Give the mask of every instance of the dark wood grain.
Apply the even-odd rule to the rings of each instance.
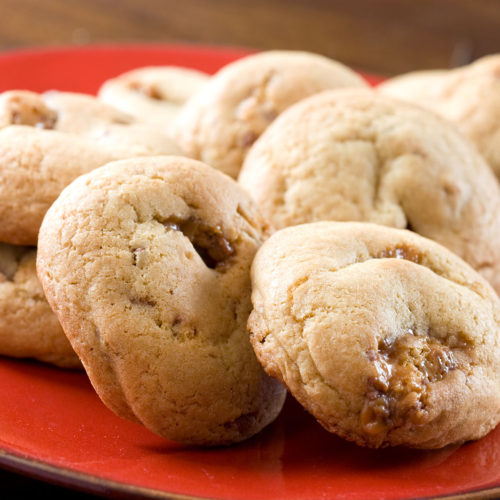
[[[388,75],[415,69],[445,67],[460,65],[487,53],[500,52],[500,0],[278,0],[164,0],[0,0],[0,50],[32,45],[97,43],[108,42],[191,42],[242,46],[263,49],[277,48],[310,50],[330,56],[357,68]]]

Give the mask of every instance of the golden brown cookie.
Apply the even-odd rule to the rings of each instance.
[[[252,266],[253,308],[248,324],[252,344],[259,359],[269,374],[283,382],[304,407],[328,430],[364,446],[377,447],[401,445],[422,448],[437,448],[482,437],[496,426],[500,419],[500,300],[488,283],[459,257],[438,244],[411,232],[365,223],[320,222],[291,227],[277,232],[259,249]]]
[[[23,358],[32,358],[64,368],[82,368],[79,360],[66,337],[57,319],[46,301],[36,273],[36,248],[17,246],[0,243],[0,354],[12,357]]]
[[[298,103],[283,113],[269,128],[249,152],[238,181],[254,198],[264,215],[278,228],[320,220],[363,221],[409,229],[438,242],[455,252],[486,278],[500,292],[500,190],[497,180],[484,160],[452,124],[422,108],[386,97],[370,90],[338,90],[325,92]]]
[[[217,445],[237,442],[252,436],[273,420],[281,409],[285,395],[284,388],[264,373],[253,352],[246,331],[246,322],[251,309],[249,269],[255,253],[268,231],[267,223],[260,217],[247,194],[228,177],[201,163],[181,157],[156,157],[115,162],[81,177],[66,188],[47,213],[40,231],[37,266],[41,283],[50,303],[102,400],[119,415],[142,423],[155,432],[167,438],[192,444]]]
[[[119,75],[105,82],[101,87],[98,94],[100,100],[142,121],[155,123],[159,125],[169,126],[179,112],[184,103],[202,87],[208,79],[208,75],[197,70],[174,66],[150,66],[135,69]]]
[[[500,177],[500,54],[484,57],[467,66],[446,72],[431,72],[432,83],[427,79],[421,77],[420,73],[412,73],[392,79],[379,86],[379,90],[385,94],[410,101],[433,110],[451,121],[468,137],[472,140],[493,169],[497,177]]]
[[[244,158],[249,148],[275,118],[289,106],[304,98],[327,89],[343,87],[363,87],[368,86],[362,78],[344,65],[319,55],[296,51],[269,51],[246,57],[224,67],[204,85],[202,89],[189,100],[172,126],[172,135],[182,149],[194,158],[199,159],[233,177],[237,176]]]

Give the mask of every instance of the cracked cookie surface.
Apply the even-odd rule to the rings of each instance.
[[[251,308],[249,270],[253,256],[268,232],[267,223],[261,218],[247,194],[233,181],[215,170],[198,162],[179,157],[157,157],[115,162],[77,179],[61,195],[48,212],[40,232],[37,267],[42,285],[49,301],[102,400],[119,415],[142,423],[155,432],[167,438],[193,444],[213,445],[237,442],[252,436],[275,418],[282,407],[286,391],[280,384],[266,375],[253,353],[246,331],[246,322]]]
[[[201,160],[233,177],[237,176],[247,151],[274,119],[289,106],[304,98],[327,89],[345,87],[363,87],[368,86],[361,77],[345,66],[322,56],[298,51],[270,51],[246,57],[224,67],[206,83],[202,89],[187,102],[172,126],[172,136],[191,157]]]
[[[7,356],[19,358],[32,358],[64,368],[82,368],[79,360],[66,337],[57,319],[46,301],[36,273],[36,248],[32,247],[17,246],[0,243],[0,354]]]
[[[252,196],[265,216],[278,228],[308,222],[327,220],[372,222],[402,229],[408,229],[439,242],[456,253],[482,274],[500,292],[500,187],[491,170],[475,149],[450,123],[419,107],[382,96],[371,90],[337,90],[324,92],[301,102],[284,112],[264,133],[248,154],[238,181]]]
[[[457,256],[443,247],[411,232],[365,223],[319,222],[287,228],[274,234],[259,250],[252,266],[253,308],[248,324],[252,345],[267,372],[284,383],[299,401],[326,429],[361,445],[373,447],[402,445],[421,448],[436,448],[481,437],[494,428],[500,419],[500,299],[484,279]]]

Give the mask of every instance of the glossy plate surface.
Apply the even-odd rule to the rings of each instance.
[[[374,499],[418,498],[456,495],[460,498],[495,498],[500,496],[500,426],[480,441],[436,451],[389,449],[375,451],[357,447],[326,432],[290,398],[278,420],[258,436],[238,446],[208,450],[191,448],[164,440],[140,426],[115,417],[100,401],[83,373],[67,372],[32,362],[0,359],[0,465],[60,484],[116,497],[252,499],[312,499],[329,498]],[[25,51],[0,54],[0,90],[23,88],[39,91],[55,89],[95,93],[103,80],[134,67],[158,64],[184,65],[210,72],[249,52],[237,49],[176,46],[109,46]]]

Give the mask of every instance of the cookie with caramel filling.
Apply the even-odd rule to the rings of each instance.
[[[158,157],[127,160],[110,164],[77,179],[65,190],[48,211],[40,231],[37,266],[40,280],[48,299],[103,402],[120,416],[142,423],[153,431],[167,438],[191,444],[210,445],[230,444],[249,438],[275,419],[283,404],[286,391],[279,383],[267,376],[255,357],[246,332],[246,324],[250,310],[250,265],[257,249],[268,234],[268,227],[245,192],[231,179],[206,165],[180,157]]]
[[[500,300],[489,284],[460,258],[437,243],[410,232],[367,223],[320,222],[290,227],[277,232],[259,249],[252,266],[252,311],[248,323],[252,345],[259,359],[269,374],[284,383],[301,404],[328,430],[363,446],[378,447],[401,445],[420,448],[437,448],[482,437],[496,426],[500,419]]]

